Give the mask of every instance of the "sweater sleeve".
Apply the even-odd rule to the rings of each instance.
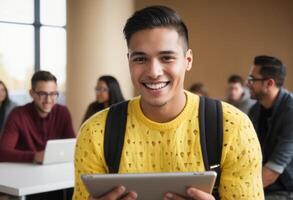
[[[277,143],[270,158],[268,163],[266,163],[266,166],[275,171],[281,174],[282,174],[284,170],[287,166],[292,160],[293,154],[293,125],[292,121],[293,115],[293,109],[291,108],[292,109],[287,112],[283,114],[281,125],[281,129],[278,130],[278,138]]]
[[[20,127],[18,115],[16,112],[11,112],[11,113],[8,118],[5,126],[3,132],[2,136],[0,140],[0,162],[32,162],[34,158],[35,153],[32,151],[16,149],[16,146],[20,136],[19,129]]]
[[[104,146],[103,144],[105,120],[106,118],[106,112],[102,112],[89,120],[82,126],[78,135],[75,153],[75,159],[74,163],[75,167],[75,185],[74,189],[73,200],[87,200],[89,195],[81,179],[81,174],[90,174],[97,173],[104,174],[108,172],[104,158]]]
[[[263,188],[261,176],[262,158],[260,146],[253,126],[248,117],[238,110],[237,109],[226,104],[223,104],[224,122],[224,136],[222,156],[221,167],[221,177],[219,190],[220,192],[221,199],[225,200],[236,199],[244,199],[248,200],[257,199],[264,199]]]

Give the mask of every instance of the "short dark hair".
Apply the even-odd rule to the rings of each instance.
[[[186,49],[187,50],[189,45],[188,38],[188,30],[186,26],[177,13],[172,9],[168,7],[164,6],[152,6],[136,11],[127,21],[123,30],[125,38],[127,42],[127,45],[129,45],[129,42],[133,34],[139,31],[147,29],[151,29],[161,27],[173,28],[174,29],[178,32],[179,36],[183,38]]]
[[[32,89],[35,89],[37,82],[42,81],[55,81],[53,82],[57,83],[57,80],[55,76],[48,71],[39,71],[35,72],[31,79],[31,85]]]
[[[203,83],[199,82],[192,84],[189,89],[189,91],[196,94],[200,94],[204,96],[208,96],[207,88],[206,87]]]
[[[105,82],[108,88],[109,98],[109,102],[108,100],[109,106],[116,103],[123,101],[124,101],[124,98],[121,91],[120,86],[118,82],[113,76],[105,75],[106,76],[102,76],[97,80]]]
[[[261,67],[260,72],[260,73],[263,77],[264,78],[271,78],[275,80],[277,87],[279,87],[283,86],[286,74],[286,69],[285,67],[279,59],[275,57],[263,55],[259,56],[256,56],[254,60],[254,65],[259,66]]]
[[[236,74],[231,75],[228,79],[228,83],[239,83],[243,86],[244,85],[244,81],[242,77]]]

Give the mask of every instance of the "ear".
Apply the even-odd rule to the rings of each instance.
[[[193,58],[193,54],[191,49],[188,49],[186,52],[185,57],[187,66],[186,69],[188,71],[190,71],[192,67]]]
[[[271,87],[276,85],[275,80],[273,79],[268,79],[267,81],[267,85]]]
[[[34,93],[32,89],[30,89],[29,92],[31,97],[33,98],[33,93]]]

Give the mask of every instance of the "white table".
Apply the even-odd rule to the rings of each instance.
[[[11,195],[21,197],[22,200],[24,200],[26,195],[34,194],[69,188],[74,187],[74,168],[73,163],[66,163],[46,165],[29,164],[15,163],[0,163],[0,192]]]

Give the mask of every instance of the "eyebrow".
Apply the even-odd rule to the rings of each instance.
[[[142,56],[147,55],[143,52],[133,52],[129,54],[130,56],[129,55],[130,58],[136,56]]]
[[[148,55],[146,53],[142,52],[134,52],[130,53],[130,58],[136,56],[143,56]],[[168,55],[172,54],[176,54],[178,53],[174,51],[170,51],[166,50],[168,51],[161,51],[160,50],[159,55],[163,55],[170,54]]]

